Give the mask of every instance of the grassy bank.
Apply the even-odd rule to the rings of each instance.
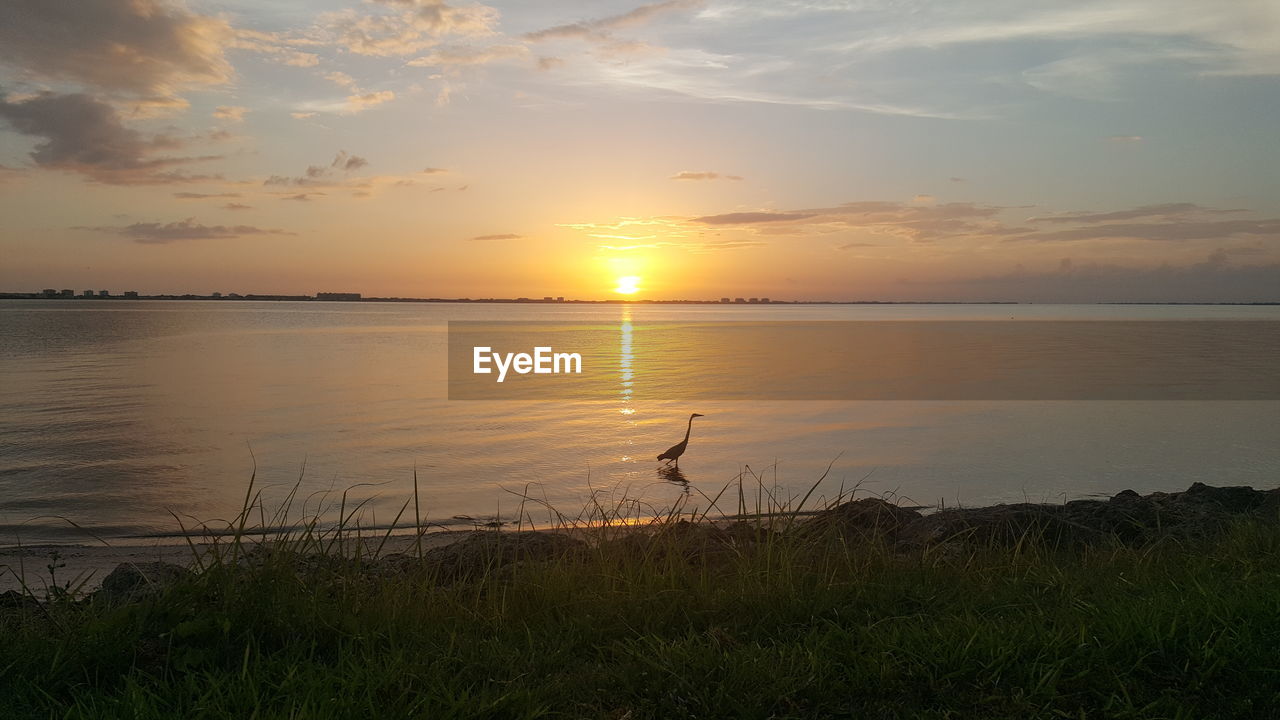
[[[527,542],[514,533],[477,533],[470,554],[435,563],[413,552],[388,559],[340,551],[332,537],[298,535],[254,549],[234,541],[203,557],[203,569],[159,586],[141,585],[128,597],[59,598],[0,611],[0,716],[173,718],[594,717],[617,718],[729,717],[1280,718],[1280,526],[1271,518],[1243,519],[1205,538],[1122,544],[1111,540],[1061,550],[1035,542],[949,544],[905,549],[872,539],[852,541],[840,533],[807,534],[741,525],[727,533],[669,518],[651,532],[621,534],[596,541]]]

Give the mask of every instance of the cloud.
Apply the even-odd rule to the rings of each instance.
[[[248,108],[241,106],[218,106],[212,114],[215,119],[227,120],[234,122],[239,122],[243,121],[245,115],[249,112]]]
[[[447,173],[449,170],[442,168],[428,167],[421,171],[424,174],[434,174]]]
[[[1193,63],[1220,74],[1269,75],[1280,73],[1280,27],[1275,23],[1274,6],[1269,0],[1245,0],[1207,5],[1197,0],[1111,0],[1107,2],[1078,2],[1065,5],[1045,4],[1020,4],[1013,13],[1002,2],[973,3],[960,12],[918,16],[918,23],[883,23],[875,30],[862,33],[840,44],[845,51],[879,53],[925,48],[933,51],[957,46],[1061,40],[1080,46],[1082,38],[1103,41],[1128,40],[1120,47],[1147,54],[1151,61]],[[1098,57],[1097,48],[1091,48],[1091,55],[1068,56],[1068,60]],[[1116,53],[1122,59],[1133,64],[1132,54]]]
[[[243,28],[237,28],[229,46],[258,53],[269,57],[285,65],[296,67],[313,67],[319,64],[319,56],[314,53],[299,50],[296,46],[312,46],[325,44],[317,39],[298,34],[267,32]]]
[[[317,196],[321,197],[325,196],[325,193],[319,192],[311,192],[309,193],[300,193],[286,196],[279,198],[282,200],[302,202],[310,202],[313,196]]]
[[[270,175],[263,183],[264,186],[297,186],[299,187],[321,185],[326,185],[329,183],[320,182],[312,178],[306,177],[295,177],[276,175]],[[311,166],[309,170],[316,166]]]
[[[537,59],[536,64],[537,69],[544,71],[548,71],[564,65],[565,61],[559,57],[549,56],[542,56]]]
[[[293,112],[289,114],[292,118],[301,120],[304,119],[308,119],[316,117],[319,114],[316,112]]]
[[[715,180],[719,179],[730,180],[743,180],[742,176],[730,175],[724,175],[714,172],[682,171],[670,177],[671,180]]]
[[[81,173],[97,181],[110,184],[139,184],[181,182],[215,179],[208,176],[192,176],[168,169],[182,164],[217,158],[155,156],[156,151],[177,149],[183,142],[167,135],[146,136],[123,125],[113,107],[84,94],[60,95],[46,92],[14,102],[0,96],[0,117],[14,130],[25,135],[42,138],[30,156],[38,167]]]
[[[351,95],[346,98],[346,110],[351,113],[358,113],[370,107],[376,106],[395,99],[396,95],[393,91],[387,90],[377,91]]]
[[[1140,142],[1144,140],[1143,136],[1133,135],[1122,136],[1116,135],[1118,136],[1111,136],[1107,139],[1112,142],[1123,143],[1133,143]]]
[[[303,175],[294,177],[278,175],[272,175],[263,182],[264,186],[327,187],[338,187],[349,183],[347,179],[334,177],[335,172],[348,173],[356,171],[369,165],[368,159],[340,150],[329,164],[321,165],[309,165]]]
[[[492,34],[499,15],[496,9],[479,4],[462,7],[452,6],[440,0],[375,0],[370,4],[383,9],[371,14],[350,10],[327,14],[321,18],[323,33],[335,43],[353,53],[374,56],[393,56],[414,53],[436,45],[444,38],[452,36],[467,37],[480,37]]]
[[[1186,202],[1140,206],[1136,208],[1101,213],[1079,212],[1072,212],[1029,218],[1027,222],[1050,223],[1095,223],[1151,217],[1161,217],[1182,216],[1194,214],[1218,214],[1240,212],[1242,210],[1221,210],[1209,208]]]
[[[146,223],[140,222],[125,226],[74,227],[78,230],[84,230],[121,235],[145,244],[163,244],[183,240],[235,238],[250,235],[294,235],[294,233],[278,229],[266,229],[245,225],[226,226],[222,225],[207,226],[195,222],[194,218],[188,218],[184,220],[166,223],[150,222]]]
[[[699,0],[667,0],[667,1],[642,5],[627,12],[602,18],[555,26],[528,33],[524,37],[531,41],[537,42],[547,40],[574,38],[598,40],[608,39],[614,30],[641,25],[665,13],[694,8],[704,4]]]
[[[1008,238],[1008,242],[1032,241],[1037,242],[1065,242],[1110,239],[1130,239],[1169,242],[1205,240],[1219,240],[1237,236],[1251,236],[1280,238],[1280,217],[1271,219],[1210,221],[1186,219],[1175,219],[1163,222],[1095,224],[1055,231],[1031,233]]]
[[[692,222],[712,225],[741,225],[802,220],[814,216],[809,214],[770,212],[740,212],[706,216],[694,218]]]
[[[347,172],[360,169],[370,164],[365,158],[353,155],[349,155],[345,150],[340,150],[331,163],[331,167]]]
[[[485,47],[465,47],[438,48],[427,55],[410,60],[406,65],[413,67],[446,67],[488,64],[499,60],[523,57],[529,53],[528,48],[523,45],[496,45]]]
[[[739,226],[761,234],[782,235],[798,235],[855,231],[895,237],[912,242],[929,242],[957,236],[1004,235],[1014,232],[994,218],[1002,208],[963,203],[933,204],[918,200],[911,204],[889,201],[855,201],[833,207],[778,211],[741,212],[692,218],[691,223],[716,226]]]
[[[1034,271],[1019,269],[1012,272],[982,275],[935,283],[943,296],[952,298],[972,294],[976,287],[983,297],[1046,303],[1097,302],[1280,302],[1280,264],[1235,265],[1230,262],[1226,251],[1214,250],[1203,261],[1180,265],[1135,266],[1110,263],[1078,263],[1064,257],[1052,270]],[[918,286],[926,283],[904,283]]]
[[[232,211],[255,209],[251,206],[240,203],[231,202],[223,205],[221,209]]]
[[[195,14],[178,5],[158,0],[6,0],[0,12],[0,63],[11,64],[32,77],[78,83],[100,91],[141,96],[171,97],[185,87],[222,84],[231,80],[234,71],[222,52],[232,38],[232,30],[224,19]]]
[[[503,233],[501,234],[496,234],[476,236],[470,239],[478,241],[503,240],[519,239],[523,237],[522,235],[511,233]]]
[[[194,199],[225,198],[240,198],[242,194],[233,192],[215,193],[181,192],[177,192],[172,195],[178,199]]]
[[[357,83],[355,79],[350,75],[346,73],[338,71],[333,71],[324,75],[324,78],[344,88],[355,88]]]

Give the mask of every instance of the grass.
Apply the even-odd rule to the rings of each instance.
[[[40,609],[0,611],[0,717],[13,718],[801,718],[1276,718],[1280,710],[1280,524],[1251,519],[1204,540],[1130,546],[1104,542],[1081,550],[1055,551],[1027,542],[1011,548],[956,545],[903,552],[880,545],[768,532],[762,542],[697,552],[707,535],[672,531],[698,512],[666,512],[641,536],[602,531],[584,552],[500,567],[490,563],[468,578],[448,581],[427,562],[408,572],[387,572],[374,556],[381,540],[350,544],[341,528],[322,532],[313,522],[288,535],[258,537],[253,564],[238,561],[249,549],[251,496],[231,538],[202,553],[199,573],[131,603],[56,595]],[[758,523],[791,525],[799,512],[766,492]]]

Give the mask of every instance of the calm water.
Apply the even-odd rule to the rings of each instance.
[[[447,320],[586,320],[605,323],[649,320],[1060,319],[1280,319],[1278,307],[930,306],[600,306],[84,301],[0,301],[0,544],[91,541],[62,517],[107,538],[138,538],[175,530],[174,512],[189,524],[229,517],[239,508],[254,466],[269,509],[302,477],[300,497],[352,488],[348,504],[367,499],[364,523],[387,523],[411,492],[416,466],[428,519],[449,524],[457,515],[510,518],[526,491],[572,515],[596,492],[642,498],[657,508],[667,507],[687,490],[657,474],[655,456],[682,437],[689,412],[702,412],[681,469],[692,487],[712,495],[748,466],[792,494],[801,494],[835,461],[819,493],[829,496],[860,481],[870,493],[895,493],[919,504],[979,504],[1007,500],[1058,500],[1120,491],[1180,490],[1193,481],[1273,487],[1280,484],[1280,402],[716,402],[692,407],[644,397],[580,403],[447,402],[445,392]],[[696,376],[699,368],[682,368],[672,383]]]

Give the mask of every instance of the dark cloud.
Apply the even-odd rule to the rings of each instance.
[[[355,155],[349,155],[345,150],[341,150],[335,157],[330,166],[343,171],[348,171],[357,170],[366,166],[369,164],[366,159]]]
[[[325,193],[299,193],[297,194],[285,196],[279,199],[285,200],[303,202],[310,202],[314,196],[323,197]]]
[[[323,184],[311,179],[304,177],[293,177],[277,175],[271,175],[262,183],[266,186],[309,186]]]
[[[705,216],[694,218],[693,222],[710,225],[746,225],[751,224],[796,221],[812,217],[812,214],[777,212],[739,212],[725,214]]]
[[[1242,235],[1280,238],[1280,218],[1255,220],[1172,220],[1163,222],[1123,223],[1092,225],[1053,231],[1024,234],[1008,238],[1006,242],[1063,242],[1108,239],[1132,239],[1173,242],[1177,241],[1218,240]]]
[[[343,179],[334,177],[335,170],[339,172],[352,172],[368,166],[369,162],[365,158],[349,154],[344,150],[340,150],[328,165],[312,165],[307,167],[303,176],[296,177],[277,175],[270,176],[263,183],[267,186],[309,187],[333,187],[345,184]]]
[[[1221,214],[1237,212],[1242,210],[1221,210],[1200,206],[1194,203],[1180,202],[1141,206],[1136,208],[1102,213],[1076,212],[1029,218],[1028,222],[1053,223],[1093,223],[1153,217],[1182,216],[1194,214]]]
[[[730,175],[723,175],[715,172],[697,171],[682,171],[670,177],[671,180],[715,180],[719,179],[730,180],[742,180],[742,176]]]
[[[222,209],[232,211],[253,209],[253,207],[245,204],[232,202],[232,203],[223,204]]]
[[[221,198],[237,198],[242,197],[240,193],[229,192],[223,193],[209,193],[187,192],[177,192],[172,195],[178,199],[198,199]]]
[[[1012,231],[994,218],[1002,208],[964,203],[920,205],[888,201],[857,201],[832,207],[779,211],[742,212],[693,218],[692,222],[705,225],[751,227],[756,233],[778,235],[797,235],[858,230],[883,235],[897,236],[913,242],[929,242],[959,235],[1007,234]]]
[[[428,167],[421,171],[424,174],[436,174],[445,173],[449,170],[442,168]]]
[[[6,0],[0,4],[0,62],[11,65],[34,77],[75,82],[107,92],[121,92],[139,96],[168,97],[184,86],[226,83],[234,72],[222,53],[233,33],[223,19],[191,13],[178,4],[154,0]]]
[[[621,14],[551,27],[526,34],[524,38],[533,41],[576,38],[598,40],[607,40],[614,30],[643,24],[664,13],[696,7],[702,4],[701,0],[668,0],[664,2],[650,3]]]
[[[163,244],[182,240],[235,238],[250,235],[295,235],[293,233],[278,229],[267,229],[244,225],[227,226],[223,225],[206,226],[195,222],[194,218],[167,223],[141,222],[125,226],[76,227],[72,229],[109,233],[128,237],[140,243],[149,244]]]
[[[984,298],[1053,303],[1094,302],[1280,302],[1280,264],[1236,265],[1230,263],[1226,252],[1220,250],[1210,253],[1204,261],[1185,265],[1161,265],[1153,267],[1138,267],[1096,263],[1077,263],[1066,257],[1052,270],[1043,272],[1024,270],[927,284],[936,286],[939,297],[970,297],[977,291]],[[921,288],[927,283],[903,283]]]
[[[41,168],[78,172],[100,182],[115,184],[136,184],[186,182],[213,179],[209,176],[193,176],[166,169],[196,161],[217,159],[213,157],[156,157],[154,152],[181,147],[182,141],[166,135],[146,136],[124,125],[112,106],[84,94],[61,95],[47,92],[15,102],[0,96],[0,117],[14,130],[22,134],[43,139],[31,154],[32,161]]]
[[[522,235],[511,233],[505,233],[501,234],[496,234],[477,236],[470,239],[479,241],[500,240],[519,239],[523,237]]]

